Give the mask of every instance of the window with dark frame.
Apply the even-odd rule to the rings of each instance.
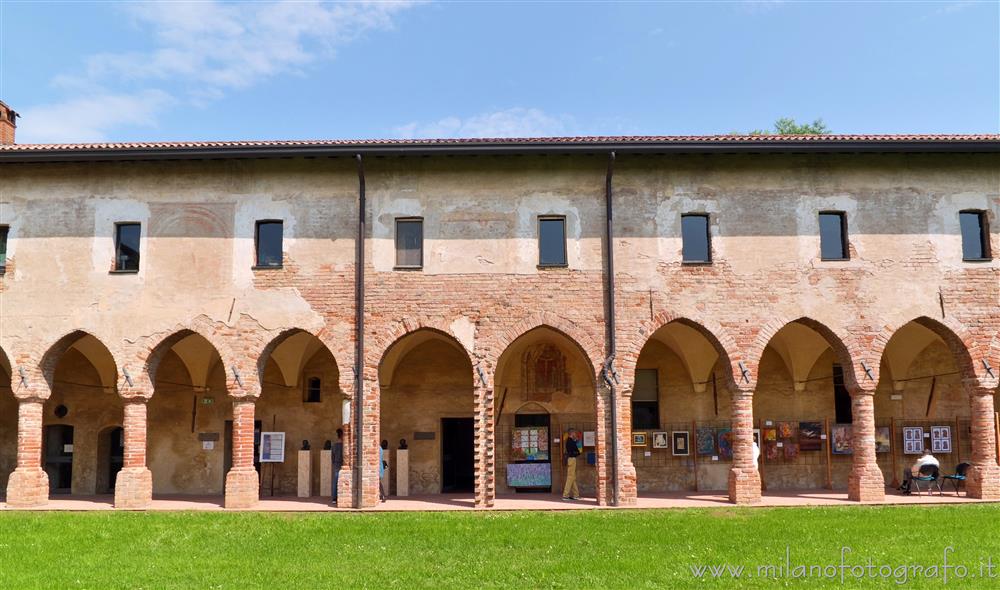
[[[837,364],[833,364],[833,378],[835,410],[836,423],[841,424],[853,424],[852,402],[850,394],[845,384],[843,368]]]
[[[985,211],[977,210],[968,210],[959,212],[962,241],[963,261],[976,261],[991,260],[989,237],[988,219]]]
[[[844,212],[830,211],[819,213],[821,260],[849,260],[849,250],[846,217]]]
[[[684,214],[681,219],[682,225],[682,263],[706,264],[711,262],[711,249],[709,225],[709,214]]]
[[[137,223],[118,223],[115,227],[115,271],[124,272],[134,272],[139,270],[140,254],[141,224]]]
[[[545,216],[539,218],[539,266],[567,266],[567,256],[565,222],[565,217]]]
[[[656,429],[660,428],[659,405],[658,374],[657,369],[637,369],[635,383],[632,398],[632,429],[637,430]]]
[[[256,223],[255,241],[256,251],[256,268],[277,268],[282,266],[283,258],[282,250],[283,246],[283,222],[279,220],[263,220]]]
[[[396,227],[395,243],[396,251],[396,268],[423,268],[423,239],[422,218],[396,218]]]
[[[322,383],[320,377],[310,377],[307,381],[303,402],[308,403],[320,403],[321,401]]]
[[[6,269],[7,245],[9,230],[9,226],[4,225],[0,225],[0,274],[4,273]]]

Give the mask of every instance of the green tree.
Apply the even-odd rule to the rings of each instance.
[[[811,123],[798,124],[793,118],[783,117],[774,122],[773,131],[769,130],[754,129],[747,133],[747,135],[769,135],[773,134],[782,135],[826,135],[831,133],[821,118],[818,118]],[[733,132],[734,135],[740,135],[740,132]]]

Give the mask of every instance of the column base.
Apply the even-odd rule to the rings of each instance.
[[[255,469],[243,470],[231,469],[226,477],[225,488],[225,509],[248,509],[256,507],[259,501],[259,476]]]
[[[849,475],[848,484],[848,499],[851,501],[864,502],[882,502],[885,498],[885,484],[882,472],[877,467],[873,470],[870,469],[860,473],[852,471]]]
[[[729,473],[728,486],[729,498],[730,502],[739,505],[745,505],[756,504],[761,501],[761,481],[759,473],[756,468],[743,468],[733,467]]]
[[[637,478],[636,471],[633,465],[630,463],[626,465],[623,465],[618,474],[618,506],[634,506],[637,502]]]
[[[41,468],[31,469],[17,468],[9,477],[7,491],[7,506],[13,508],[30,508],[44,506],[49,500],[49,482],[47,474]]]
[[[351,469],[347,467],[341,467],[337,483],[337,500],[336,504],[337,508],[353,508],[353,473]]]
[[[131,467],[122,469],[118,474],[116,480],[114,506],[119,509],[136,510],[143,510],[148,508],[152,501],[152,473],[147,467]]]
[[[966,483],[967,497],[974,498],[985,500],[1000,500],[1000,466],[995,464],[977,465],[973,465],[968,472]]]

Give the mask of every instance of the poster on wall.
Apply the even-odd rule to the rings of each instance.
[[[831,430],[831,452],[834,454],[852,454],[852,425],[848,424],[834,424]]]
[[[655,449],[665,449],[669,448],[669,436],[667,432],[652,432],[652,447]]]
[[[799,422],[799,444],[800,450],[804,452],[809,451],[819,451],[822,447],[821,439],[822,431],[822,423],[810,421],[809,422]]]
[[[675,456],[688,456],[690,452],[689,449],[689,431],[674,431],[672,434],[672,454]]]
[[[733,434],[731,428],[719,428],[717,431],[719,456],[722,461],[732,460],[733,452]]]
[[[696,432],[696,448],[698,455],[715,455],[716,450],[715,445],[715,429],[710,427],[699,427]]]
[[[537,426],[530,427],[517,427],[512,430],[511,456],[513,461],[546,461],[550,459],[549,448],[549,427]]]
[[[931,429],[931,447],[932,453],[938,453],[947,454],[952,452],[951,433],[950,426],[933,426]]]
[[[886,426],[876,427],[875,440],[876,453],[889,453],[891,450],[891,442],[890,427]]]
[[[259,462],[264,463],[279,463],[284,462],[285,432],[261,432],[259,450]]]
[[[584,431],[583,436],[583,447],[594,447],[596,444],[596,431]]]
[[[903,450],[904,454],[908,454],[917,455],[922,454],[924,448],[923,431],[923,427],[903,427]]]
[[[542,488],[551,487],[552,482],[551,475],[551,463],[507,463],[507,483],[508,487],[517,488]]]

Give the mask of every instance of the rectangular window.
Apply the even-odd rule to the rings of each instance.
[[[632,398],[632,426],[634,430],[656,429],[660,427],[659,410],[658,371],[654,369],[637,369],[636,374],[636,380]]]
[[[687,263],[711,263],[711,253],[709,227],[709,214],[684,214],[682,218],[682,262]]]
[[[423,268],[423,241],[422,218],[397,218],[395,242],[396,252],[396,268]]]
[[[116,223],[115,248],[115,271],[139,271],[141,226],[139,223]]]
[[[989,260],[991,256],[989,241],[988,223],[985,211],[968,210],[960,212],[960,222],[962,237],[963,260],[974,261]]]
[[[850,394],[844,383],[844,376],[842,367],[834,363],[833,370],[834,396],[836,424],[848,424],[853,423],[852,406],[852,402]]]
[[[321,401],[322,383],[320,377],[310,377],[307,381],[306,387],[303,399],[304,403],[320,403]]]
[[[846,220],[844,212],[819,212],[821,260],[845,260],[849,259],[848,239]]]
[[[565,217],[539,217],[539,266],[567,266],[567,261],[565,222]]]
[[[0,275],[4,272],[6,267],[7,247],[7,243],[9,230],[9,226],[0,226]]]
[[[255,238],[256,250],[256,267],[282,267],[282,258],[283,222],[279,220],[257,221]]]

